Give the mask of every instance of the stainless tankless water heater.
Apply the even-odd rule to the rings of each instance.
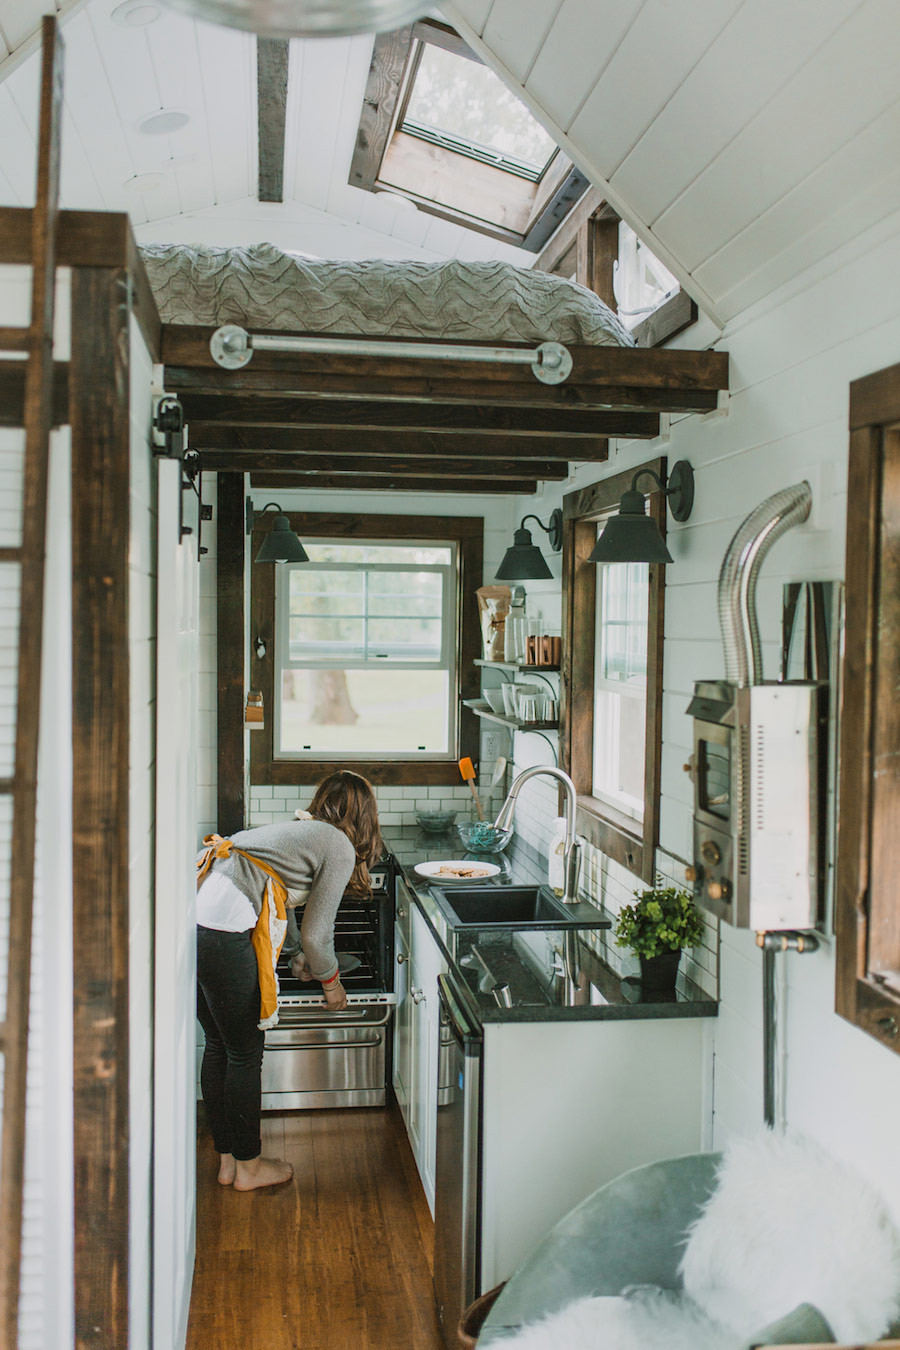
[[[694,784],[693,865],[686,870],[698,903],[732,925],[759,930],[812,929],[819,919],[824,871],[824,807],[822,759],[825,753],[828,710],[826,684],[802,681],[764,682],[755,601],[756,577],[769,548],[788,528],[808,518],[811,501],[810,487],[804,482],[766,499],[742,524],[728,548],[719,579],[719,615],[726,657],[726,680],[698,681],[688,712],[694,719],[694,748],[690,768]]]

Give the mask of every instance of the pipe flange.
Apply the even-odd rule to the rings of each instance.
[[[531,365],[534,376],[541,382],[550,385],[560,384],[568,378],[573,368],[573,361],[570,353],[564,345],[554,342],[546,342],[539,345],[537,349],[539,360]]]
[[[252,358],[253,350],[249,343],[247,331],[238,325],[230,324],[219,327],[210,338],[210,352],[217,364],[226,369],[233,370],[245,367]]]

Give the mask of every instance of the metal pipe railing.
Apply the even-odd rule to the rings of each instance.
[[[392,358],[412,357],[425,360],[470,362],[488,364],[529,365],[536,379],[546,384],[560,384],[568,378],[573,366],[571,354],[564,345],[554,342],[544,342],[533,348],[522,348],[419,342],[412,340],[391,340],[262,334],[250,334],[238,325],[223,325],[210,338],[210,351],[217,364],[227,369],[238,369],[247,365],[255,350],[266,351]]]

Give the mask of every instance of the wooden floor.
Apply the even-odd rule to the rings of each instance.
[[[433,1226],[399,1113],[395,1107],[264,1115],[263,1153],[286,1158],[295,1166],[295,1182],[277,1190],[241,1194],[216,1183],[217,1158],[205,1127],[199,1129],[197,1251],[187,1350],[377,1350],[440,1350],[441,1341],[433,1305],[432,1276]]]

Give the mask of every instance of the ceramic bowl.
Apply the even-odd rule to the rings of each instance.
[[[457,811],[451,810],[417,811],[415,812],[418,825],[428,833],[442,833],[446,831],[452,826],[456,819]]]
[[[492,711],[500,715],[504,715],[506,711],[502,686],[499,688],[492,688],[483,690],[483,697],[490,707]]]

